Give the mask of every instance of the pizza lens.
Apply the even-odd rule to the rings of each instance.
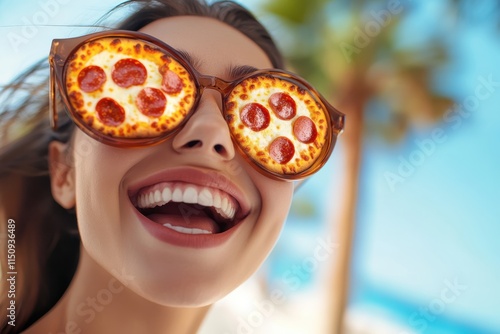
[[[344,115],[333,107],[305,81],[289,72],[275,69],[257,71],[231,82],[198,73],[181,54],[161,41],[143,33],[127,31],[108,31],[75,38],[54,40],[49,58],[51,72],[50,79],[51,125],[57,129],[57,93],[61,98],[70,117],[84,133],[105,144],[120,147],[132,147],[151,145],[164,141],[181,128],[194,112],[204,89],[214,89],[220,92],[223,98],[223,116],[227,123],[234,141],[240,150],[261,173],[280,179],[295,180],[313,174],[326,162],[344,125]]]

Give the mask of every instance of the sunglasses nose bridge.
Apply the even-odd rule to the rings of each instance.
[[[228,88],[230,85],[230,83],[223,80],[217,77],[213,76],[203,76],[199,78],[199,82],[202,91],[205,89],[211,89],[216,90],[224,96],[227,92]]]

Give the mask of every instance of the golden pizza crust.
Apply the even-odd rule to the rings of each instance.
[[[264,75],[246,79],[232,91],[226,102],[226,116],[230,129],[234,135],[235,139],[242,149],[256,162],[272,172],[284,175],[301,173],[311,167],[320,156],[325,143],[328,129],[328,123],[323,109],[308,92],[288,80],[270,77]],[[258,132],[252,130],[243,123],[240,114],[243,107],[250,102],[256,102],[268,109],[271,119],[268,127]],[[273,112],[268,100],[271,95],[279,92],[288,93],[294,100],[296,104],[296,115],[290,120],[279,119]],[[274,160],[269,153],[269,146],[277,137],[286,137],[292,142],[295,148],[295,152],[291,160],[282,164]],[[317,132],[317,138],[309,144],[300,142],[293,134],[293,122],[302,116],[308,117],[314,122]]]
[[[163,52],[157,47],[144,41],[124,38],[103,38],[83,45],[76,51],[70,60],[66,72],[66,87],[70,102],[79,117],[89,126],[98,131],[114,137],[135,138],[153,137],[173,129],[183,120],[195,101],[195,85],[189,74],[183,66]],[[140,91],[147,87],[161,89],[163,76],[167,68],[177,74],[182,81],[183,89],[178,93],[170,94],[162,90],[166,98],[166,106],[162,115],[158,117],[146,116],[139,111],[136,104],[136,99]],[[120,59],[133,58],[139,60],[145,67],[147,71],[147,77],[144,84],[132,86],[125,88],[119,86],[112,79],[113,67]],[[125,118],[123,122],[115,127],[104,124],[96,110],[96,105],[102,98],[111,98],[117,101],[123,108],[125,112]],[[78,81],[78,74],[85,68],[92,65],[102,67],[106,75],[106,81],[98,90],[88,93],[81,90]]]

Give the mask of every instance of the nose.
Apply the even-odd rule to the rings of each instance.
[[[235,155],[235,151],[234,147],[227,124],[222,115],[221,110],[221,103],[217,103],[220,98],[219,92],[211,91],[205,91],[196,111],[176,135],[173,140],[173,149],[180,153],[188,152],[200,154],[225,160],[229,160],[233,159]]]

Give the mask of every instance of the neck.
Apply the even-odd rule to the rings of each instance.
[[[25,333],[91,333],[163,333],[192,334],[197,332],[210,306],[195,308],[177,308],[162,306],[145,299],[129,289],[95,262],[82,247],[78,269],[69,288],[55,307]]]

